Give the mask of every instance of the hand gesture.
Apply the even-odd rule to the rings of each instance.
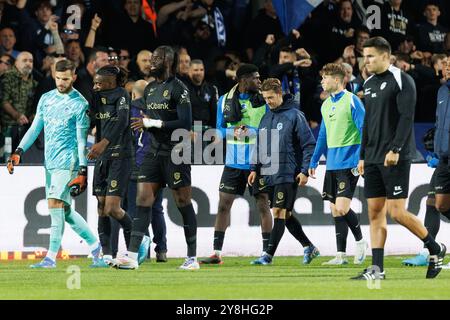
[[[91,22],[91,30],[92,28],[95,32],[97,30],[100,25],[102,21],[102,20],[97,14],[97,12]]]

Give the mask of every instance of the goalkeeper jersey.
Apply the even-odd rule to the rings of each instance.
[[[89,128],[88,103],[84,97],[75,89],[66,94],[61,94],[56,88],[42,95],[38,104],[35,118],[30,128],[18,146],[26,151],[34,142],[42,129],[44,129],[45,145],[45,165],[47,169],[56,169],[77,170],[79,165],[87,166],[86,151],[86,144],[87,132]]]

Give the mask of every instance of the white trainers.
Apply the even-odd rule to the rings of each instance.
[[[179,269],[186,270],[196,270],[200,269],[200,266],[198,262],[196,257],[187,257],[184,262],[179,268]]]
[[[113,266],[118,269],[131,270],[138,269],[139,266],[138,261],[135,260],[127,256],[122,256],[124,257],[117,258],[112,261],[113,262]]]
[[[344,252],[337,252],[337,253],[336,257],[326,262],[322,263],[322,265],[343,265],[348,264],[348,261]]]
[[[368,244],[366,240],[362,239],[361,240],[356,242],[356,247],[354,259],[354,264],[362,264],[364,261],[365,260],[368,247]]]

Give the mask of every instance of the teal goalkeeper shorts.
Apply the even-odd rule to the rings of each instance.
[[[72,179],[74,179],[77,175],[77,171],[66,170],[62,169],[46,169],[46,199],[56,199],[64,201],[66,204],[71,205],[72,201],[72,198],[70,194],[70,189],[68,185]]]

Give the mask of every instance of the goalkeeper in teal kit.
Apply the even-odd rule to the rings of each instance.
[[[89,118],[87,114],[88,103],[78,91],[71,87],[76,78],[74,64],[68,60],[61,60],[56,65],[55,79],[57,88],[42,95],[39,101],[35,118],[31,126],[15,151],[9,158],[7,167],[10,174],[14,172],[14,166],[19,164],[21,156],[33,143],[44,128],[45,146],[46,196],[51,218],[50,244],[46,257],[40,262],[30,266],[34,268],[56,268],[56,257],[61,245],[65,222],[67,222],[78,235],[86,241],[90,248],[93,256],[93,262],[92,267],[101,266],[101,247],[97,239],[81,215],[71,207],[71,196],[77,196],[85,190],[87,185],[87,170],[86,147],[87,134],[89,127]]]

